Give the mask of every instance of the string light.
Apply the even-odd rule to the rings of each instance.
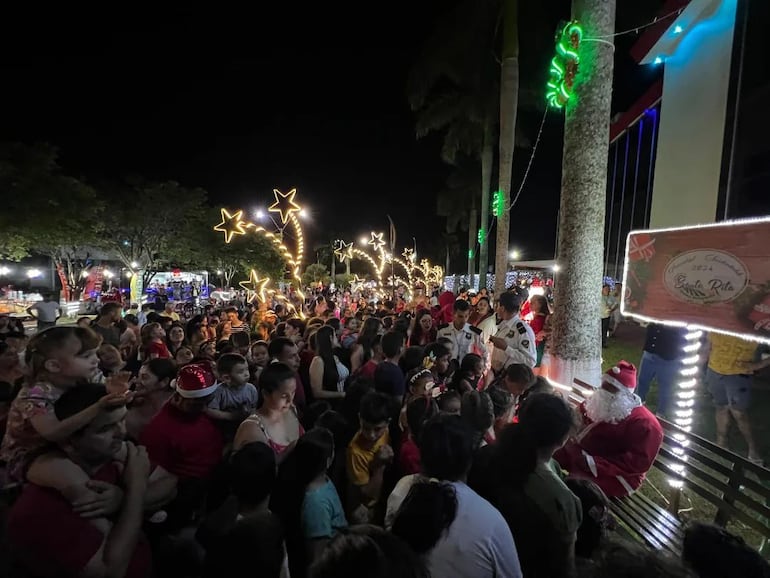
[[[270,279],[267,277],[260,279],[256,271],[253,268],[250,272],[249,281],[244,281],[239,283],[240,286],[247,291],[248,300],[251,301],[256,297],[260,302],[264,303],[266,300],[266,289]]]
[[[227,211],[227,209],[222,208],[221,211],[222,222],[215,226],[214,231],[223,232],[225,236],[225,243],[228,244],[231,242],[234,235],[244,235],[246,232],[244,228],[245,224],[242,220],[243,215],[243,211],[239,210],[232,214]]]
[[[303,289],[300,273],[304,256],[304,237],[301,225],[297,215],[303,209],[294,201],[297,193],[296,188],[285,194],[274,188],[275,202],[267,210],[280,213],[281,221],[285,226],[291,226],[294,234],[295,248],[295,254],[283,243],[283,234],[284,228],[279,228],[278,234],[267,230],[262,226],[243,219],[243,209],[230,213],[227,209],[221,208],[222,222],[215,226],[214,230],[225,234],[225,243],[230,244],[234,235],[244,235],[248,231],[261,236],[271,242],[274,248],[284,260],[288,268],[292,281],[296,285],[295,293],[303,305],[306,299]],[[272,295],[281,300],[286,298],[279,292],[269,286],[269,278],[260,279],[252,268],[248,281],[239,284],[249,292],[249,300],[255,297],[264,303],[267,295]],[[303,307],[296,311],[301,319],[305,317]],[[289,303],[293,310],[293,305]]]
[[[478,244],[483,245],[486,239],[486,232],[484,228],[482,227],[483,228],[479,228],[477,236]]]
[[[572,96],[575,78],[577,74],[580,60],[578,51],[583,34],[583,27],[576,21],[571,21],[564,26],[556,45],[556,54],[551,62],[550,77],[547,85],[546,100],[551,107],[559,109],[563,108]]]
[[[383,240],[383,233],[370,232],[371,238],[367,244],[372,246],[375,251],[380,251],[385,244]]]
[[[337,246],[334,251],[336,257],[343,263],[347,260],[352,259],[353,253],[353,243],[346,243],[342,240],[339,240],[336,242]]]
[[[276,212],[280,214],[281,222],[285,225],[294,213],[300,213],[302,209],[294,200],[297,193],[296,187],[287,193],[283,193],[277,189],[272,189],[275,197],[275,202],[267,208],[269,212]]]

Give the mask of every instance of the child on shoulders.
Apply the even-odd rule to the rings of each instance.
[[[53,406],[65,391],[89,382],[98,370],[99,360],[96,353],[102,339],[89,328],[64,326],[46,329],[32,338],[27,348],[25,360],[29,369],[28,383],[23,386],[10,408],[6,433],[0,449],[0,456],[6,464],[10,479],[20,483],[27,481],[57,490],[72,503],[86,508],[103,499],[86,485],[90,479],[86,472],[53,448],[53,444],[66,439],[87,425],[104,411],[110,411],[125,404],[128,400],[126,393],[127,387],[113,387],[113,393],[109,393],[87,408],[63,420],[57,419]],[[93,517],[109,513],[98,508],[90,512]]]

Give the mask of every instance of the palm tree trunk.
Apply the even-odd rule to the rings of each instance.
[[[584,42],[580,47],[580,65],[575,81],[575,96],[567,103],[566,110],[557,263],[560,267],[555,286],[555,309],[550,347],[551,361],[550,376],[557,382],[568,385],[576,378],[598,385],[601,373],[600,302],[603,268],[603,250],[610,111],[613,71],[613,48],[603,42]],[[573,0],[573,17],[582,23],[585,37],[609,38],[614,31],[616,0]]]
[[[468,266],[467,270],[468,278],[468,286],[473,288],[473,279],[475,271],[475,264],[477,233],[477,225],[478,213],[476,205],[476,199],[472,199],[471,208],[469,214],[468,243]]]
[[[499,186],[503,199],[503,209],[497,218],[495,273],[495,294],[498,295],[504,291],[508,264],[508,256],[510,221],[510,214],[507,209],[510,203],[510,194],[519,83],[519,65],[518,56],[519,52],[518,31],[518,0],[504,0],[502,21],[503,31],[503,39],[500,94],[499,178]]]
[[[489,238],[489,209],[490,201],[489,197],[491,188],[491,176],[494,159],[494,149],[492,123],[490,118],[485,120],[484,133],[481,156],[482,187],[482,191],[480,215],[480,225],[484,232],[484,237],[480,246],[479,253],[479,289],[486,287],[486,275],[488,266]]]

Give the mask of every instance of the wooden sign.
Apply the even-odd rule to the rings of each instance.
[[[770,343],[770,217],[685,228],[631,232],[628,237],[624,275],[625,297],[621,309],[624,314],[641,320],[692,326]]]

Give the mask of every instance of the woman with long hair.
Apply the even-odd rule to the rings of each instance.
[[[345,382],[350,372],[340,361],[334,353],[334,348],[339,346],[334,329],[330,326],[321,326],[315,334],[315,355],[310,365],[309,372],[311,389],[315,399],[340,399],[345,397],[344,386]]]
[[[484,296],[479,298],[474,312],[475,316],[471,324],[482,330],[482,342],[487,344],[489,337],[495,335],[497,325],[494,310],[488,297]]]
[[[184,344],[186,339],[184,326],[179,322],[173,322],[166,333],[166,345],[172,357],[174,357],[178,349]]]
[[[411,478],[414,482],[405,499],[398,509],[391,532],[406,542],[416,553],[424,556],[432,576],[451,576],[460,578],[522,577],[516,545],[506,522],[496,509],[467,486],[465,482],[475,450],[472,432],[459,416],[438,415],[424,424],[418,443],[421,458],[422,476]]]
[[[533,317],[529,324],[535,334],[537,354],[535,368],[539,368],[541,365],[549,329],[548,323],[550,314],[550,309],[547,299],[541,295],[533,295],[530,300],[531,310]]]
[[[424,346],[435,341],[436,337],[437,329],[430,311],[426,309],[419,309],[413,320],[413,325],[409,342],[409,346]]]
[[[376,336],[384,333],[382,322],[379,318],[373,317],[368,317],[364,323],[356,343],[352,348],[350,357],[351,367],[351,372],[354,373],[372,357],[372,351]]]
[[[528,577],[551,577],[572,576],[574,572],[574,548],[577,531],[581,523],[582,511],[580,501],[566,486],[557,472],[559,468],[552,460],[553,453],[563,445],[573,430],[574,420],[572,409],[560,396],[542,393],[530,396],[520,409],[519,421],[504,428],[500,434],[487,476],[490,482],[488,498],[506,520],[518,545],[522,567]]]
[[[297,385],[295,372],[283,363],[274,363],[269,365],[261,372],[259,382],[260,391],[263,402],[259,409],[243,421],[237,429],[232,448],[236,450],[247,444],[255,441],[267,444],[275,453],[277,462],[281,463],[289,454],[304,433],[304,429],[300,423],[294,404],[294,397]]]
[[[209,321],[208,317],[199,314],[192,317],[186,324],[185,331],[189,345],[194,349],[195,349],[197,345],[209,338],[209,333],[208,329]]]

